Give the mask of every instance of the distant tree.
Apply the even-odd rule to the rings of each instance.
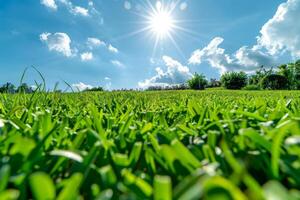
[[[289,89],[289,81],[285,76],[278,74],[272,74],[263,78],[262,82],[261,83],[261,87],[264,89],[278,90],[283,89]]]
[[[4,84],[1,88],[0,86],[0,92],[3,93],[8,93],[12,94],[16,92],[15,87],[13,84],[8,82],[9,83]]]
[[[163,87],[161,86],[150,86],[145,90],[150,91],[156,91],[163,90]]]
[[[297,61],[296,61],[294,65],[295,71],[295,85],[296,87],[294,88],[299,90],[300,88],[300,60],[299,60]]]
[[[5,93],[5,89],[2,85],[0,88],[0,93]]]
[[[84,92],[98,92],[96,91],[100,92],[98,91],[103,91],[105,90],[101,87],[92,87],[94,88],[86,89],[85,88]]]
[[[186,84],[180,84],[176,86],[176,90],[185,90],[189,89],[189,86]]]
[[[294,63],[290,63],[286,65],[282,65],[278,67],[279,71],[278,70],[278,74],[285,76],[288,80],[288,89],[300,89],[300,60],[299,60]]]
[[[294,89],[295,87],[295,76],[294,67],[294,63],[290,63],[292,64],[284,64],[279,66],[278,69],[278,75],[284,76],[286,78],[287,82],[287,89]]]
[[[263,66],[261,66],[259,70],[256,71],[254,75],[249,76],[248,83],[250,85],[260,85],[261,82],[263,78],[267,76],[268,75],[273,74],[273,68],[267,69]]]
[[[188,86],[185,84],[173,84],[169,85],[164,85],[166,86],[160,85],[154,85],[150,86],[145,90],[149,91],[153,91],[168,90],[184,90],[188,89]]]
[[[205,77],[204,75],[195,73],[193,77],[187,82],[190,88],[190,89],[199,90],[204,90],[208,83],[208,82]]]
[[[221,87],[221,82],[216,79],[211,78],[207,86],[208,88]]]
[[[227,72],[221,76],[221,80],[222,86],[226,88],[227,89],[240,89],[246,86],[247,84],[247,76],[245,72]]]
[[[32,93],[33,91],[34,90],[25,83],[21,84],[17,89],[17,92],[26,93]]]

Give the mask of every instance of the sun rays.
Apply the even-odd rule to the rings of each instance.
[[[156,4],[156,9],[153,10],[147,18],[148,19],[147,23],[149,24],[149,28],[159,39],[163,39],[172,32],[175,26],[174,23],[175,23],[171,14],[172,14],[169,9],[168,11],[164,6],[159,0]]]
[[[175,13],[174,12],[182,0],[173,1],[169,0],[161,1],[153,1],[147,0],[145,1],[141,1],[142,9],[140,12],[130,11],[135,14],[139,17],[137,24],[141,25],[141,28],[120,37],[117,39],[122,39],[133,36],[138,35],[143,35],[153,40],[153,51],[152,56],[154,56],[159,46],[167,42],[171,42],[175,48],[181,55],[183,57],[185,57],[179,45],[176,40],[177,36],[180,36],[181,33],[186,35],[187,34],[193,37],[192,31],[188,29],[184,28],[184,26],[188,21],[176,19]]]

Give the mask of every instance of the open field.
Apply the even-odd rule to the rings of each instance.
[[[79,93],[69,94],[43,93],[10,95],[0,94],[0,199],[94,199],[238,199],[300,199],[300,91],[245,91],[207,90],[204,91],[128,92]]]

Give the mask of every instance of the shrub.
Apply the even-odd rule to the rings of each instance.
[[[26,84],[27,83],[24,83],[22,84],[18,87],[16,91],[18,92],[25,93],[33,93],[33,89]]]
[[[192,79],[188,80],[188,84],[190,88],[190,89],[199,90],[204,90],[208,83],[208,81],[206,80],[204,75],[195,73]]]
[[[242,72],[227,72],[221,76],[221,80],[222,86],[226,88],[227,89],[232,89],[237,90],[235,89],[240,89],[246,86],[247,82],[247,77],[246,73]]]
[[[250,84],[252,85],[248,85],[244,87],[243,86],[243,90],[261,90],[261,87],[258,85]]]
[[[105,90],[101,87],[92,87],[94,88],[86,89],[85,88],[84,92],[100,92]]]
[[[171,85],[154,85],[150,86],[145,90],[148,91],[154,91],[169,90],[187,90],[188,88],[189,87],[185,84],[173,84]]]
[[[216,79],[210,79],[209,84],[208,82],[207,88],[212,88],[221,87],[221,82]]]
[[[261,66],[255,73],[255,74],[249,76],[248,79],[248,84],[252,85],[256,85],[260,84],[261,80],[266,76],[274,73],[273,70],[273,68],[269,68],[269,69],[263,66]]]
[[[289,81],[288,80],[285,76],[277,74],[272,74],[263,78],[262,82],[261,83],[261,87],[264,89],[278,90],[283,89],[288,89],[288,85]]]
[[[0,86],[0,93],[8,93],[12,94],[16,92],[15,88],[16,88],[13,84],[8,82],[9,83],[4,84],[1,88]]]

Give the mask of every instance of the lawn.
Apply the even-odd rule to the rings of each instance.
[[[74,93],[69,94],[53,93],[41,93],[8,95],[0,94],[0,199],[58,199],[62,200],[83,199],[154,199],[158,200],[181,199],[255,199],[300,199],[300,91],[246,91],[208,90],[199,91],[124,92]]]

